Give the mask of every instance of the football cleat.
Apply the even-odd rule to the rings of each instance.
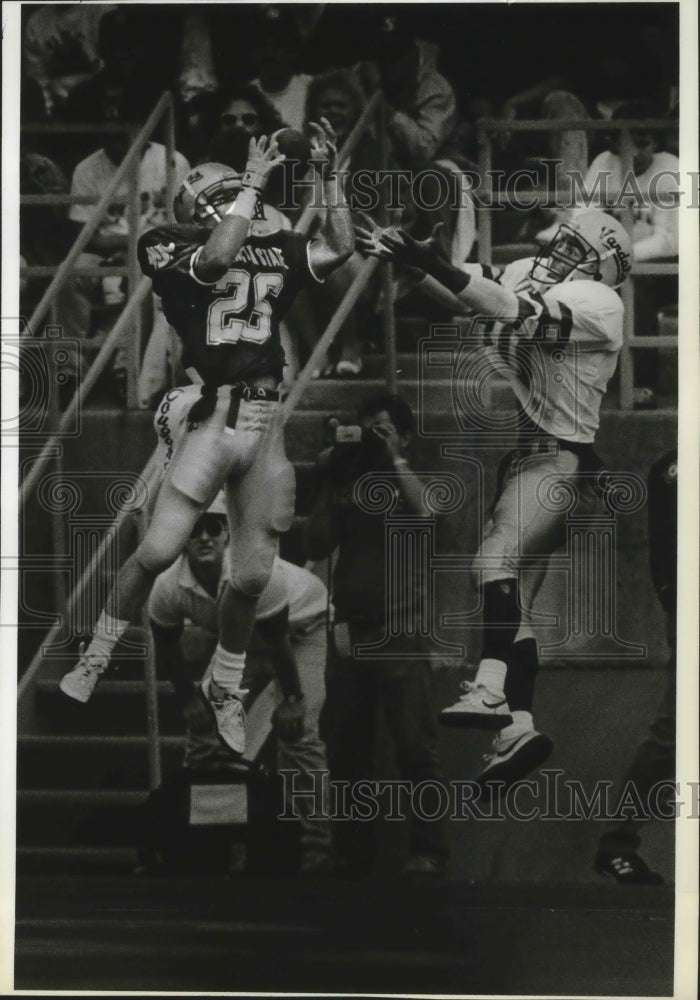
[[[524,778],[548,759],[553,749],[553,742],[548,736],[538,733],[534,728],[509,734],[500,733],[494,740],[490,752],[484,756],[485,766],[474,782],[478,790],[476,798],[481,801],[487,798],[491,800],[497,799],[510,787]]]
[[[598,851],[594,861],[594,869],[597,874],[615,880],[618,884],[637,885],[664,885],[664,879],[660,874],[652,871],[640,856],[633,852],[616,855],[603,851]]]
[[[81,643],[79,648],[80,658],[76,667],[65,675],[59,683],[59,690],[72,699],[81,703],[88,702],[101,676],[109,666],[109,657],[100,655],[85,653],[85,643]]]
[[[512,723],[512,717],[504,694],[490,689],[481,684],[465,681],[460,685],[465,692],[456,703],[442,710],[439,717],[441,724],[453,727],[471,727],[489,729],[502,729]]]
[[[241,691],[233,692],[226,691],[214,682],[211,677],[207,677],[202,683],[200,690],[202,698],[213,714],[216,723],[219,739],[236,754],[243,754],[246,746],[245,731],[245,721],[246,717],[242,699],[245,692]]]

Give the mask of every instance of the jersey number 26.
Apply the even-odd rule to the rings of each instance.
[[[245,270],[229,270],[213,287],[214,291],[225,293],[209,305],[207,321],[207,343],[212,346],[235,343],[241,340],[258,343],[266,342],[271,334],[272,306],[268,298],[277,296],[282,289],[284,278],[281,273],[258,273],[253,277]],[[249,296],[251,280],[253,284],[253,304],[249,303]],[[247,314],[242,319],[240,314]]]

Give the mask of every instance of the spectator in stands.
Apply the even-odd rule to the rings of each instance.
[[[99,25],[104,16],[115,9],[115,4],[44,4],[27,19],[24,43],[24,72],[36,81],[42,90],[47,111],[51,117],[60,114],[61,106],[76,85],[92,76],[100,67],[98,44]]]
[[[252,57],[258,75],[250,82],[263,93],[278,112],[281,119],[290,127],[302,131],[305,123],[304,116],[310,75],[297,72],[301,51],[301,40],[294,17],[280,7],[270,6],[264,10],[262,23],[252,39],[253,50]]]
[[[680,166],[677,156],[659,149],[659,137],[651,130],[641,129],[632,133],[634,186],[634,193],[640,191],[641,197],[634,206],[634,221],[632,233],[635,261],[664,260],[678,257],[678,174]],[[608,208],[615,203],[622,189],[624,182],[619,133],[615,132],[616,138],[610,149],[597,156],[589,166],[583,186],[589,195],[595,195],[599,179],[606,179],[603,197],[591,207]],[[628,119],[653,119],[662,117],[660,110],[651,103],[631,102],[619,106],[612,115],[613,120]]]
[[[149,70],[152,55],[148,48],[148,34],[135,30],[142,27],[139,21],[133,24],[133,10],[120,8],[105,15],[99,23],[97,45],[101,67],[92,77],[77,84],[65,101],[61,114],[63,121],[100,124],[106,121],[142,122],[147,118],[167,84],[168,80],[154,79]],[[74,155],[78,152],[74,165],[94,147],[94,138],[75,135],[71,144]]]
[[[384,15],[380,21],[374,62],[360,64],[357,68],[360,81],[368,93],[381,86],[389,106],[388,129],[396,161],[405,167],[435,159],[457,124],[457,110],[453,87],[437,69],[437,48],[434,44],[413,38],[404,15],[395,10]]]
[[[619,135],[609,149],[595,158],[589,168],[584,181],[585,192],[593,198],[592,207],[614,208],[614,214],[624,217],[618,202],[621,191],[626,190],[633,203],[632,237],[634,256],[636,263],[652,261],[668,262],[678,259],[679,191],[680,162],[676,156],[659,148],[659,136],[651,130],[642,128],[631,133],[633,151],[632,178],[624,178]],[[677,276],[640,276],[634,280],[635,304],[635,336],[655,336],[658,332],[658,311],[666,304],[677,304],[678,292]],[[639,408],[652,408],[656,405],[655,394],[658,388],[658,352],[636,349],[635,354],[635,405]],[[649,102],[630,102],[616,108],[612,120],[661,118],[660,109]]]
[[[115,198],[79,260],[77,265],[119,265],[125,262],[129,236],[127,208],[128,180],[126,178],[115,193]],[[99,200],[128,150],[130,141],[125,133],[110,133],[105,138],[103,145],[79,163],[73,173],[70,194]],[[66,336],[82,338],[90,335],[93,304],[120,306],[125,301],[121,278],[109,276],[102,279],[75,279],[72,308],[61,317]],[[139,230],[145,230],[167,219],[166,192],[166,148],[162,144],[148,141],[142,151],[139,177],[140,189]],[[103,103],[94,109],[96,114],[101,107],[102,120],[125,121],[122,90],[104,91]],[[74,224],[75,237],[94,212],[94,204],[72,204],[68,217]],[[153,337],[167,337],[169,327],[154,296]],[[185,158],[176,150],[174,160],[174,191],[178,187],[190,168]],[[124,363],[117,353],[114,364],[116,371],[123,371]]]
[[[217,118],[213,135],[209,140],[207,157],[212,162],[220,162],[241,172],[245,167],[250,139],[272,134],[284,125],[278,111],[261,91],[253,85],[248,85],[219,95],[217,99]],[[269,199],[269,194],[266,190],[266,198]]]
[[[429,516],[423,500],[423,484],[410,468],[406,454],[414,428],[414,416],[408,404],[397,396],[377,396],[363,402],[356,417],[362,431],[362,440],[354,445],[338,444],[323,455],[323,481],[305,531],[308,556],[321,560],[338,548],[333,580],[334,627],[326,678],[327,696],[322,716],[322,734],[326,741],[331,779],[351,783],[377,776],[373,765],[377,706],[382,706],[395,748],[401,779],[413,783],[443,779],[437,751],[436,717],[432,707],[432,677],[430,659],[420,628],[395,631],[397,621],[418,621],[429,581],[412,565],[406,573],[389,574],[387,564],[388,551],[385,513],[360,505],[355,484],[373,472],[384,489],[385,482],[397,500],[394,512],[419,518]],[[448,855],[443,821],[429,822],[412,812],[409,819],[410,856],[403,870],[406,874],[434,876],[443,873]],[[349,874],[360,876],[370,874],[376,857],[372,823],[342,819],[335,824],[335,842],[340,862]],[[379,655],[356,653],[357,646],[382,643]]]
[[[327,809],[327,784],[322,781],[327,769],[325,748],[318,731],[318,718],[324,698],[327,590],[315,574],[276,557],[271,580],[259,600],[257,615],[257,633],[269,646],[278,687],[274,720],[277,732],[279,768],[295,772],[292,780],[285,781],[289,810],[300,816],[302,852],[300,874],[325,874],[332,869],[331,839],[328,819],[310,817]],[[220,496],[195,526],[182,556],[157,579],[148,605],[158,668],[168,674],[180,699],[187,728],[185,767],[223,767],[238,760],[222,749],[211,712],[198,694],[197,683],[216,643],[218,631],[217,600],[226,578],[225,556],[228,533],[223,501]]]
[[[392,166],[425,173],[421,184],[421,202],[408,200],[402,223],[417,239],[429,238],[437,223],[443,223],[437,238],[444,256],[460,264],[468,256],[475,237],[471,202],[462,198],[461,167],[451,158],[455,148],[452,140],[458,127],[457,107],[452,85],[437,69],[438,50],[436,45],[414,37],[405,13],[386,8],[387,12],[380,17],[376,40],[375,61],[356,66],[358,77],[367,95],[380,87],[387,102],[387,126]],[[471,240],[458,216],[450,206],[465,204],[471,217]],[[437,175],[444,175],[447,184],[442,183]],[[447,200],[441,192],[446,188],[449,193]]]
[[[309,121],[318,121],[323,117],[327,118],[336,132],[338,149],[341,150],[362,112],[366,98],[353,73],[346,69],[328,71],[314,78],[309,85],[305,118]],[[320,369],[328,374],[335,373],[343,377],[360,375],[363,365],[361,332],[367,328],[367,312],[371,310],[377,291],[377,281],[368,286],[340,330],[330,353],[331,361]],[[313,337],[308,336],[309,328],[324,328],[350,286],[362,264],[360,256],[355,254],[350,260],[330,276],[323,285],[314,290],[311,314],[298,324],[306,333],[305,342],[312,346]],[[376,136],[371,123],[369,129],[361,135],[348,161],[340,163],[342,169],[351,174],[359,170],[376,170],[380,164],[380,155]],[[304,300],[297,308],[304,308]]]
[[[65,208],[58,206],[21,206],[20,252],[28,265],[50,265],[59,264],[68,251],[71,241],[71,228],[66,219]],[[20,195],[55,195],[68,193],[68,182],[62,171],[51,159],[36,152],[24,142],[24,136],[20,146]],[[30,299],[38,299],[39,289],[45,287],[46,281],[31,279],[25,287],[24,292]]]

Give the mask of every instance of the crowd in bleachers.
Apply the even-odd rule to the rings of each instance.
[[[490,116],[506,123],[534,117],[546,123],[541,131],[500,130],[493,135],[493,168],[506,174],[528,167],[542,178],[545,160],[559,160],[553,183],[568,207],[494,212],[493,231],[501,262],[531,255],[579,211],[568,172],[580,174],[582,191],[600,198],[597,206],[610,211],[623,182],[619,133],[546,127],[556,120],[676,118],[678,109],[676,45],[668,25],[642,22],[619,34],[591,20],[582,35],[571,28],[565,37],[531,22],[526,36],[519,32],[518,19],[544,17],[541,7],[518,11],[502,33],[491,10],[462,14],[461,37],[456,37],[454,16],[438,5],[434,15],[400,6],[292,5],[45,5],[27,9],[24,27],[22,109],[24,124],[57,123],[63,129],[22,133],[21,193],[72,195],[71,206],[26,206],[22,212],[21,255],[28,265],[59,265],[117,171],[137,132],[164,90],[172,90],[176,106],[175,189],[195,164],[213,161],[243,172],[251,139],[327,118],[342,148],[375,91],[382,93],[387,142],[372,121],[343,164],[349,186],[360,171],[386,169],[424,175],[420,200],[404,189],[401,224],[418,241],[435,234],[444,258],[457,267],[476,260],[479,247],[478,212],[470,197],[440,202],[440,189],[460,190],[478,168],[477,119]],[[395,469],[403,484],[402,510],[421,518],[429,515],[407,457],[415,417],[392,397],[378,397],[358,411],[358,428],[375,446],[351,469],[346,450],[329,459],[307,530],[306,547],[311,558],[325,558],[344,539],[333,595],[341,619],[331,633],[339,666],[328,674],[328,762],[332,773],[354,780],[369,773],[376,700],[384,699],[403,777],[415,782],[440,778],[435,720],[429,717],[430,664],[400,637],[393,654],[400,667],[380,665],[366,681],[348,659],[351,640],[378,647],[385,623],[371,619],[373,609],[384,606],[385,525],[375,518],[376,538],[344,494],[367,467]],[[127,265],[131,237],[125,179],[76,265],[106,270],[102,278],[77,272],[67,279],[56,301],[55,315],[66,337],[99,346],[131,292],[118,269]],[[638,262],[677,259],[677,138],[671,124],[661,135],[644,127],[631,132],[633,172],[643,201],[635,207],[631,237]],[[227,534],[225,515],[211,511],[198,520],[169,582],[173,593],[150,609],[165,662],[179,642],[183,613],[177,588],[203,598],[214,621]],[[364,263],[358,252],[312,290],[304,289],[286,316],[287,383],[303,364]],[[166,388],[188,381],[178,364],[180,347],[154,294],[144,306],[145,333],[136,397],[143,408],[154,407]],[[314,376],[357,377],[380,324],[382,288],[377,268]],[[279,567],[310,600],[275,636],[284,654],[291,639],[305,646],[318,680],[331,601],[316,579],[287,563]],[[140,153],[139,232],[167,221],[166,146],[159,130]],[[443,828],[428,823],[413,828],[408,874],[430,875],[444,871],[447,853]],[[635,280],[635,333],[654,335],[659,309],[677,294],[672,278]],[[349,871],[371,871],[375,849],[366,823],[360,830],[342,826]],[[289,229],[299,220],[302,207],[287,208],[289,192],[281,175],[265,189],[266,217]],[[217,730],[203,731],[200,700],[191,682],[185,691],[189,735],[217,747]],[[396,273],[397,308],[431,317],[437,307],[420,301]],[[330,835],[325,829],[322,845],[310,845],[307,873],[327,871]],[[22,281],[23,312],[29,314],[48,282],[42,277]],[[317,745],[321,697],[311,684],[291,701],[314,700],[310,729]],[[111,377],[123,400],[126,381],[125,345],[112,359]],[[637,371],[639,385],[654,391],[658,368],[652,351]],[[212,573],[211,549],[203,548],[208,571],[197,576],[198,540],[205,536],[222,557]],[[650,200],[651,182],[662,171],[668,203],[661,207]],[[386,200],[369,214],[383,223]],[[75,123],[95,125],[95,131],[70,132]],[[642,72],[651,53],[657,74]],[[609,174],[608,187],[598,194],[601,173]],[[313,753],[305,765],[311,774],[319,762]],[[410,593],[405,607],[424,600]]]
[[[191,165],[211,159],[242,170],[249,138],[326,116],[343,144],[373,91],[380,88],[387,102],[388,168],[416,172],[429,169],[420,194],[427,205],[438,199],[441,177],[458,186],[478,158],[475,120],[479,117],[565,119],[678,116],[677,46],[672,19],[636,14],[601,33],[593,18],[569,11],[546,12],[551,32],[534,31],[541,7],[511,13],[506,31],[489,7],[460,23],[446,6],[437,5],[428,17],[422,5],[354,8],[332,5],[207,5],[44,4],[24,8],[22,112],[23,124],[65,123],[66,134],[22,132],[22,194],[63,193],[95,199],[115,172],[130,143],[128,133],[70,133],[73,123],[142,124],[165,88],[174,91],[177,108],[177,183]],[[508,172],[525,166],[540,171],[544,158],[559,158],[555,187],[566,199],[572,192],[565,171],[578,170],[590,191],[600,170],[612,171],[611,196],[620,181],[619,133],[572,131],[500,132],[493,136],[493,166]],[[57,299],[57,316],[68,336],[99,341],[124,301],[125,279],[74,276]],[[22,214],[21,251],[24,264],[59,264],[93,207],[75,203],[69,209],[25,207]],[[422,239],[440,222],[443,254],[455,263],[477,258],[477,215],[469,197],[459,197],[459,210],[443,205],[429,211],[404,194],[403,224]],[[299,369],[358,270],[355,257],[312,297],[302,294],[288,319],[290,378]],[[379,282],[373,282],[344,325],[320,374],[358,376],[378,322]],[[177,348],[155,300],[147,315],[146,361],[138,397],[149,406],[177,371]],[[559,210],[493,212],[494,242],[527,249],[547,240],[567,213]],[[637,260],[673,260],[677,255],[677,210],[637,209],[633,233]],[[116,200],[77,264],[124,265],[128,235],[126,206]],[[661,135],[635,134],[635,172],[645,199],[655,170],[678,170],[676,132],[671,128]],[[148,228],[165,215],[165,149],[153,141],[143,153],[140,227]],[[673,279],[636,281],[640,332],[655,333],[658,308],[674,299]],[[355,147],[346,168],[350,173],[383,167],[379,130],[370,126]],[[23,313],[30,313],[46,283],[44,278],[22,279]],[[399,309],[427,309],[410,297],[398,282]],[[640,366],[644,384],[654,388],[654,363]],[[124,362],[117,354],[115,372],[122,385]]]

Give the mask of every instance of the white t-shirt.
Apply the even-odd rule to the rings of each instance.
[[[488,277],[516,293],[519,313],[516,325],[488,320],[482,332],[485,343],[483,350],[492,365],[509,383],[528,417],[545,432],[561,439],[583,443],[593,443],[599,423],[600,406],[609,381],[614,372],[623,340],[623,305],[620,297],[611,287],[589,280],[571,280],[552,286],[543,286],[529,278],[534,258],[526,258],[514,262],[501,271],[475,264],[462,265],[467,273]]]
[[[281,91],[275,93],[264,90],[259,79],[251,80],[252,85],[262,92],[279,113],[285,125],[301,131],[305,123],[305,113],[307,93],[312,77],[306,74],[296,74],[291,79],[286,88]]]
[[[158,143],[149,143],[145,150],[141,161],[140,178],[140,231],[164,223],[167,219],[165,200],[166,192],[166,147]],[[114,165],[102,148],[79,162],[74,171],[70,194],[100,198],[119,167]],[[112,204],[108,209],[99,231],[103,235],[128,234],[128,222],[127,205]],[[189,163],[183,155],[175,150],[174,159],[174,192],[178,188],[190,169]],[[69,212],[69,219],[81,223],[87,222],[94,211],[94,205],[72,205]],[[128,198],[129,183],[127,178],[118,189],[115,196]]]
[[[680,166],[678,158],[669,152],[654,153],[650,167],[643,173],[624,182],[624,193],[634,198],[640,192],[643,203],[634,205],[634,221],[632,236],[635,261],[644,261],[652,258],[673,257],[678,256],[678,200],[679,184],[677,179]],[[591,203],[591,208],[604,208],[615,201],[623,189],[623,173],[621,158],[610,151],[605,151],[595,158],[588,169],[584,184],[587,193],[592,194],[600,191],[600,198]],[[601,186],[596,185],[599,177]]]
[[[326,614],[327,590],[321,580],[309,571],[279,558],[275,557],[271,579],[259,598],[255,620],[269,619],[289,606],[289,628],[291,634],[303,633],[321,621]],[[154,585],[149,602],[149,615],[154,622],[164,628],[180,628],[187,620],[213,633],[218,633],[218,600],[207,592],[195,578],[184,553],[172,566],[158,577]],[[226,582],[227,573],[222,572],[219,588],[219,594]]]

